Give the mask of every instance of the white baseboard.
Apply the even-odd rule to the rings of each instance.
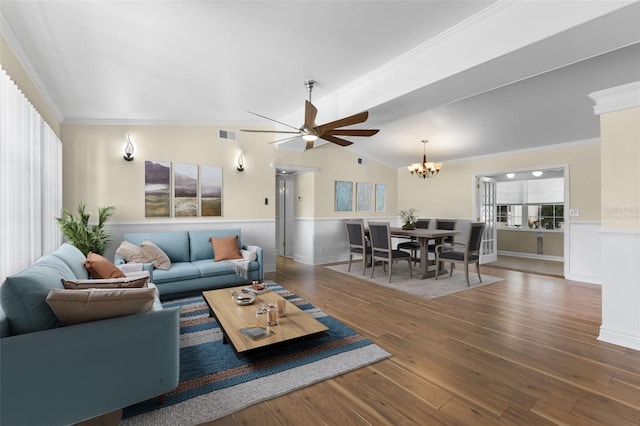
[[[530,253],[516,252],[498,250],[497,253],[499,255],[524,258],[540,260],[551,261],[564,262],[564,257],[557,256],[543,255]]]
[[[610,329],[603,326],[601,326],[599,335],[598,340],[605,342],[610,343],[629,348],[636,350],[640,350],[640,336],[627,333],[623,331]]]

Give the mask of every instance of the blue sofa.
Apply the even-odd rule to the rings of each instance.
[[[154,311],[62,327],[46,301],[50,289],[63,287],[61,279],[89,279],[84,265],[85,257],[75,246],[65,244],[23,271],[7,278],[0,288],[0,425],[63,425],[75,423],[116,411],[121,408],[167,393],[177,386],[179,378],[179,308],[163,309],[158,299],[154,304]]]
[[[264,277],[263,267],[263,250],[259,247],[254,247],[257,259],[248,264],[248,275],[246,279],[236,273],[234,269],[228,262],[223,261],[213,262],[214,254],[212,244],[209,239],[238,235],[238,247],[247,250],[249,246],[241,243],[241,229],[219,229],[216,230],[175,231],[150,233],[128,233],[123,236],[125,240],[137,246],[141,245],[144,240],[149,240],[158,246],[169,258],[171,262],[170,270],[154,269],[152,263],[144,264],[144,269],[149,271],[151,275],[151,280],[157,287],[162,296],[199,290],[222,288],[246,283],[247,281],[258,280],[262,282]],[[116,266],[126,263],[122,257],[116,254],[113,261]]]

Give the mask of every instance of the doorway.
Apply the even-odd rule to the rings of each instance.
[[[564,226],[568,218],[569,185],[568,180],[568,165],[535,169],[517,170],[505,172],[479,175],[475,176],[475,187],[474,216],[479,220],[488,222],[485,233],[488,249],[485,263],[490,262],[492,266],[509,268],[509,265],[517,265],[516,269],[534,273],[548,269],[550,275],[557,275],[557,271],[563,271],[562,276],[566,276],[566,264],[565,259],[569,257],[569,227]]]
[[[279,169],[276,174],[276,236],[276,254],[285,257],[293,258],[294,250],[295,224],[294,219],[294,206],[295,180],[293,174]]]

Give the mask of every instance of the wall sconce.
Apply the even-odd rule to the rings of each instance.
[[[134,148],[133,144],[130,139],[130,135],[128,133],[127,138],[127,142],[124,149],[124,153],[123,158],[127,161],[132,161],[134,158]]]
[[[243,171],[244,169],[244,159],[242,153],[242,152],[238,155],[237,160],[237,170],[239,171]]]

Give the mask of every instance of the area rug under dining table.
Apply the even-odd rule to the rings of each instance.
[[[356,278],[363,279],[372,283],[402,291],[417,296],[430,299],[434,299],[452,294],[503,281],[502,278],[481,274],[482,282],[479,281],[474,267],[469,270],[470,285],[467,285],[464,271],[459,268],[453,270],[453,275],[449,277],[449,271],[445,274],[440,275],[436,281],[434,278],[420,279],[420,267],[412,267],[413,277],[410,276],[409,268],[406,262],[399,262],[393,265],[391,282],[389,282],[388,270],[384,271],[382,266],[376,266],[372,279],[370,267],[363,276],[362,262],[358,261],[353,263],[350,271],[348,271],[348,263],[344,263],[326,266],[326,268]]]
[[[222,343],[222,333],[216,320],[210,317],[208,308],[202,296],[193,297],[162,303],[166,307],[180,306],[180,381],[178,387],[167,395],[163,406],[153,399],[123,409],[122,425],[191,425],[213,420],[227,415],[251,405],[357,369],[389,357],[389,353],[332,317],[275,283],[268,283],[269,287],[328,327],[328,331],[314,338],[292,343],[257,356],[238,358],[230,346]]]

